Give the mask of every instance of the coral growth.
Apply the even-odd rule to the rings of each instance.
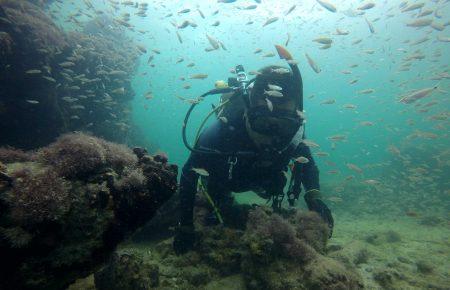
[[[5,194],[3,198],[9,207],[10,213],[10,217],[13,223],[18,225],[30,227],[43,222],[48,222],[57,221],[63,217],[69,210],[71,201],[69,195],[70,184],[50,169],[44,170],[41,172],[33,172],[30,170],[25,169],[12,173],[14,181],[12,190]]]
[[[290,218],[290,223],[277,215],[259,209],[250,213],[247,229],[244,237],[249,250],[243,260],[243,268],[249,289],[361,289],[362,285],[357,274],[346,268],[338,262],[330,258],[321,255],[319,251],[324,251],[328,232],[319,218],[309,213],[298,212]]]
[[[177,167],[166,162],[158,162],[152,157],[146,154],[141,154],[139,160],[128,148],[80,133],[65,135],[49,146],[40,150],[26,162],[7,163],[3,166],[12,182],[0,192],[0,267],[7,270],[0,271],[0,289],[62,289],[79,277],[87,275],[104,262],[116,245],[131,233],[150,219],[161,205],[170,198],[177,188]],[[9,148],[7,152],[16,152]]]
[[[136,277],[145,284],[141,289],[235,289],[239,290],[266,289],[276,290],[303,289],[362,289],[361,280],[354,269],[320,253],[322,246],[320,241],[316,249],[308,243],[314,239],[322,240],[321,234],[327,237],[327,231],[322,228],[323,221],[310,213],[290,211],[285,217],[272,213],[270,209],[259,208],[250,211],[247,226],[244,230],[226,227],[222,225],[203,227],[198,233],[198,241],[195,250],[181,256],[176,256],[172,248],[172,239],[164,240],[154,247],[138,248],[144,262],[134,263],[129,267],[117,267],[117,261],[113,261],[96,275],[97,289],[119,289],[114,284],[121,279],[132,282],[128,277]],[[157,265],[159,270],[159,284],[153,288],[141,278],[146,267],[142,265],[146,262]],[[220,282],[230,279],[239,283],[232,286],[221,286]]]
[[[159,286],[159,268],[157,264],[152,264],[144,261],[142,256],[139,253],[127,250],[115,252],[109,264],[98,273],[95,276],[96,289],[123,290],[150,289],[155,289],[155,287]]]
[[[22,150],[9,147],[0,147],[0,162],[7,163],[19,162],[23,162],[30,161],[31,159],[31,154],[27,153]]]
[[[115,144],[81,133],[70,133],[62,136],[55,142],[39,151],[38,156],[38,160],[42,163],[53,167],[61,175],[68,178],[75,177],[80,177],[87,176],[92,173],[98,173],[110,168],[121,173],[125,167],[134,167],[137,163],[137,159],[131,150],[121,145]]]
[[[260,209],[254,211],[249,214],[249,219],[247,224],[246,239],[251,255],[263,262],[273,262],[266,259],[276,257],[293,258],[303,262],[310,260],[315,257],[315,251],[303,241],[298,238],[294,227],[286,220],[276,214],[268,214]]]

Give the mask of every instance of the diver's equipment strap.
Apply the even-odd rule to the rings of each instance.
[[[211,197],[208,193],[200,179],[198,183],[199,190],[205,197],[212,207],[214,212],[220,223],[221,224],[225,223],[224,222],[219,210]]]
[[[283,149],[279,152],[280,154],[285,151],[288,150],[288,155],[290,155],[297,149],[298,145],[302,142],[304,134],[304,124],[302,124],[294,135],[289,144]]]
[[[233,169],[234,167],[237,163],[237,157],[235,156],[229,156],[227,163],[229,164],[228,176],[228,180],[231,180],[232,178]]]
[[[311,189],[307,191],[306,191],[304,199],[307,200],[321,199],[321,193],[319,189]]]

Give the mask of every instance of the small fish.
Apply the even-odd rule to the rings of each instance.
[[[402,13],[415,10],[420,9],[423,7],[424,7],[425,3],[421,2],[417,3],[416,3],[409,5],[411,6],[408,6],[402,10],[401,11]]]
[[[187,8],[188,9],[184,9],[178,12],[178,14],[185,14],[190,12],[191,10]]]
[[[288,65],[289,64],[296,65],[299,63],[297,60],[291,59],[292,60],[287,60]]]
[[[290,33],[287,33],[287,39],[285,43],[285,46],[289,46],[288,45],[290,41],[291,36]]]
[[[319,104],[325,105],[323,104],[334,104],[335,103],[335,99],[328,99],[323,101]]]
[[[269,89],[271,90],[278,91],[282,91],[282,88],[281,87],[276,85],[268,84]]]
[[[327,37],[320,37],[315,39],[312,41],[322,44],[330,44],[332,43],[332,39]]]
[[[258,53],[262,52],[262,49],[258,48],[254,51],[254,54],[258,54]]]
[[[202,80],[207,78],[209,76],[206,74],[195,74],[193,75],[192,75],[188,78],[193,79],[200,79]]]
[[[24,73],[29,74],[41,74],[42,72],[41,70],[37,69],[30,69],[32,70],[28,70]]]
[[[152,49],[152,51],[156,54],[160,54],[161,52],[157,49]]]
[[[219,0],[216,2],[221,3],[233,3],[237,1],[235,0]]]
[[[370,31],[372,34],[376,32],[375,31],[374,27],[370,21],[366,18],[365,19],[365,20],[368,26]]]
[[[436,86],[434,87],[432,87],[419,90],[415,91],[410,94],[403,97],[398,101],[402,103],[408,104],[412,103],[429,95],[435,90],[439,87]]]
[[[245,10],[253,10],[257,8],[259,6],[252,4],[254,5],[250,5],[245,7],[238,8],[240,9]]]
[[[309,159],[303,156],[299,156],[301,157],[296,158],[294,161],[301,164],[305,164],[309,162]]]
[[[361,168],[354,164],[350,163],[346,163],[347,168],[349,168],[349,169],[361,174],[364,171]]]
[[[215,26],[216,27],[220,25],[220,21],[216,20],[218,21],[216,21],[210,26]]]
[[[316,0],[320,5],[329,11],[335,13],[337,10],[335,6],[329,2],[325,0]]]
[[[432,24],[431,22],[431,27],[436,30],[438,31],[442,31],[446,28],[445,27],[444,25],[439,23],[433,22]]]
[[[350,109],[355,109],[358,107],[356,105],[350,104],[345,104],[344,103],[343,108]]]
[[[209,176],[209,174],[205,169],[201,168],[192,168],[191,170],[198,174],[202,176]]]
[[[261,56],[264,57],[274,57],[275,55],[276,54],[272,52],[268,52],[270,53],[267,53]]]
[[[135,46],[137,47],[140,52],[146,54],[147,53],[147,49],[144,47],[146,46],[140,45]]]
[[[422,27],[429,26],[433,21],[432,19],[428,18],[424,18],[422,19],[418,19],[408,23],[406,25],[410,27]]]
[[[224,44],[220,41],[219,42],[220,46],[223,50],[227,51],[227,50]]]
[[[179,35],[178,31],[176,31],[177,38],[181,45],[182,42],[183,44],[183,41],[180,34]]]
[[[144,98],[148,100],[154,99],[152,98],[154,97],[152,93],[152,92],[149,92],[145,94]]]
[[[205,19],[205,17],[203,13],[200,9],[197,9],[198,12],[200,16],[204,19]]]
[[[111,93],[119,95],[124,95],[125,93],[125,88],[123,87],[119,88],[118,88],[112,91],[111,92]]]
[[[35,100],[34,100],[29,99],[25,101],[29,103],[32,104],[39,104],[39,101]]]
[[[376,91],[373,89],[363,89],[365,90],[361,90],[356,93],[361,94],[370,94]]]
[[[430,9],[426,10],[424,10],[416,16],[419,17],[417,18],[427,16],[433,14],[434,11]]]
[[[317,152],[314,154],[320,157],[329,157],[330,155],[329,153],[321,151]]]
[[[307,146],[311,148],[319,148],[320,146],[320,145],[313,141],[311,140],[305,139],[301,141],[303,142],[301,143],[303,143]]]
[[[53,83],[56,83],[56,80],[54,78],[46,76],[43,76],[41,77]]]
[[[275,22],[279,20],[279,17],[273,17],[268,19],[267,19],[265,23],[263,24],[263,28],[264,27]]]
[[[296,5],[293,5],[286,11],[285,16],[289,15],[296,7]]]
[[[290,74],[290,70],[286,68],[278,68],[274,69],[271,69],[272,74],[273,73],[280,74]]]
[[[186,20],[181,23],[183,24],[178,25],[177,28],[179,29],[183,29],[190,25],[190,21]]]
[[[368,121],[365,121],[358,123],[362,126],[372,126],[375,124],[372,122]]]
[[[269,96],[272,97],[280,98],[283,97],[283,94],[280,92],[276,90],[270,90],[268,91],[264,90],[264,94]]]
[[[375,7],[375,3],[371,2],[368,2],[363,4],[356,9],[360,10],[367,10],[372,8]]]
[[[336,141],[342,141],[347,140],[347,136],[338,134],[339,135],[334,135],[326,138],[329,140]]]
[[[228,122],[228,119],[226,117],[222,116],[218,118],[221,120],[219,121],[221,121],[225,124],[229,123]]]
[[[207,34],[206,35],[206,36],[213,49],[217,50],[218,48],[219,50],[220,45],[218,41],[212,37]]]
[[[321,71],[321,70],[311,57],[306,53],[305,54],[305,55],[310,66],[316,73],[320,73]]]
[[[337,27],[335,35],[348,35],[349,33],[349,31],[341,30],[338,28]]]
[[[75,63],[71,62],[65,62],[58,64],[63,68],[67,68],[75,66]]]
[[[265,98],[267,106],[270,112],[271,111],[272,113],[273,109],[273,105],[271,101],[267,98]]]
[[[450,42],[450,37],[440,36],[441,35],[437,36],[437,40],[441,42]]]

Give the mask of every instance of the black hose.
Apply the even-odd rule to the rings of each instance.
[[[187,140],[186,132],[187,124],[191,114],[197,103],[193,103],[190,107],[187,112],[183,122],[182,131],[182,137],[185,147],[189,150],[194,153],[205,154],[213,154],[227,156],[247,155],[245,156],[253,155],[257,154],[254,152],[238,151],[240,152],[223,152],[207,148],[202,149],[194,148],[190,146]],[[238,90],[238,88],[222,88],[220,89],[213,89],[201,95],[199,99],[203,98],[209,95],[221,94],[226,93],[232,92]]]

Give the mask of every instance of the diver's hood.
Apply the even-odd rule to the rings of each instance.
[[[296,103],[296,109],[303,112],[303,85],[301,75],[298,66],[295,64],[289,64],[291,71],[289,75],[283,74],[271,73],[264,70],[279,69],[287,69],[286,67],[278,66],[274,66],[268,67],[264,69],[263,74],[257,76],[255,79],[252,90],[250,96],[250,106],[254,105],[255,99],[251,99],[258,95],[259,97],[264,96],[266,90],[268,90],[268,84],[275,85],[282,87],[282,91],[283,95],[287,96],[293,99]],[[270,99],[275,102],[278,100],[275,98]]]

